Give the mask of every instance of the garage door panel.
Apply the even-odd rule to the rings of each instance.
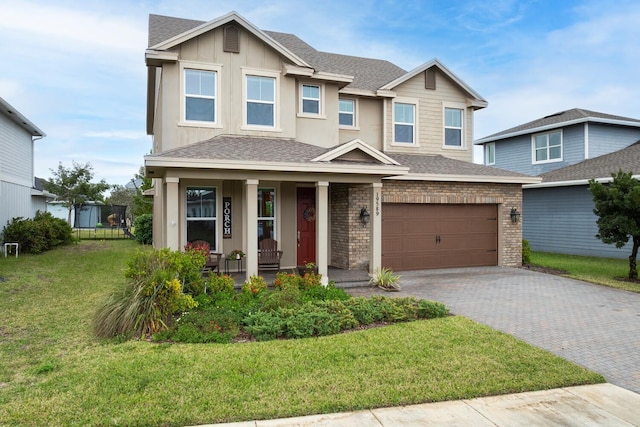
[[[441,205],[419,204],[382,204],[382,265],[398,271],[431,268],[444,268],[474,266],[497,265],[497,205]]]

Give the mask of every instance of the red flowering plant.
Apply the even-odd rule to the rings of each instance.
[[[292,288],[301,288],[302,280],[301,276],[298,275],[293,272],[289,273],[283,272],[278,272],[275,279],[273,283],[274,288],[282,290]]]
[[[242,285],[242,292],[254,295],[256,295],[267,289],[267,284],[263,277],[259,276],[253,275]]]

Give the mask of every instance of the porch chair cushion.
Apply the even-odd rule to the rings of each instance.
[[[277,241],[273,239],[269,238],[265,238],[259,242],[258,265],[259,268],[271,268],[280,269],[280,262],[283,252],[277,248]]]

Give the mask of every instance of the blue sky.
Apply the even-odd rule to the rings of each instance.
[[[234,10],[262,29],[294,33],[318,50],[390,60],[408,71],[436,57],[490,102],[489,107],[475,114],[475,139],[546,115],[576,107],[640,119],[640,2],[619,0],[552,1],[468,0],[449,1],[339,0],[316,2],[297,0],[251,1],[172,0],[168,1],[89,1],[0,0],[0,95],[45,132],[48,137],[36,142],[35,171],[37,177],[49,178],[59,162],[68,167],[75,161],[92,163],[96,180],[104,179],[110,184],[127,184],[143,163],[143,156],[151,150],[151,137],[145,134],[146,71],[144,63],[149,13],[207,21]]]

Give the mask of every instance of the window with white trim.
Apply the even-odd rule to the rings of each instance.
[[[485,164],[488,165],[494,165],[495,163],[495,144],[496,143],[493,142],[485,144]]]
[[[444,145],[447,147],[463,147],[463,110],[461,109],[444,107]]]
[[[276,232],[275,228],[276,224],[276,194],[274,188],[259,188],[258,191],[258,241],[268,238],[276,239]]]
[[[414,104],[395,102],[394,105],[394,137],[393,139],[394,143],[409,144],[415,144],[415,115],[416,105]]]
[[[313,115],[322,115],[321,94],[322,90],[321,86],[317,85],[307,84],[301,84],[300,93],[301,97],[300,102],[300,110],[302,114]]]
[[[217,214],[216,191],[216,187],[187,187],[186,192],[186,208],[187,230],[187,241],[192,242],[196,240],[203,240],[209,243],[211,252],[217,251]]]
[[[346,127],[356,127],[355,111],[355,107],[356,108],[354,99],[339,99],[339,126]]]
[[[540,163],[560,161],[562,160],[562,132],[558,130],[558,131],[534,135],[532,144],[533,156],[533,163]]]
[[[253,75],[246,75],[246,124],[250,126],[254,126],[275,127],[276,119],[276,78]]]
[[[216,123],[216,111],[217,73],[213,71],[184,68],[184,94],[185,98],[184,111],[184,121],[190,121],[207,122]]]

